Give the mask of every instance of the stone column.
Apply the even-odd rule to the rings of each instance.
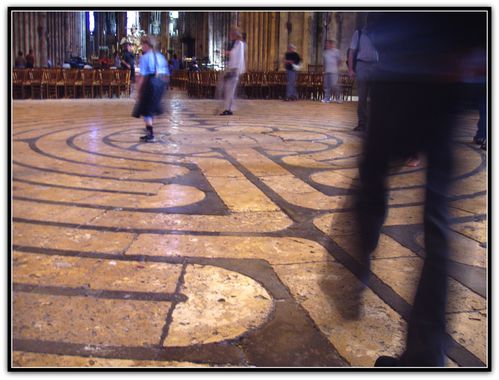
[[[284,55],[287,50],[288,40],[289,42],[289,37],[287,28],[287,24],[289,16],[289,12],[280,12],[279,19],[279,43],[278,50],[279,54],[278,55],[279,65],[280,69],[284,70],[285,68],[283,64]]]
[[[160,38],[161,42],[161,45],[165,52],[167,52],[169,47],[169,16],[168,12],[162,11],[161,14],[161,34]]]
[[[47,12],[40,12],[38,15],[38,32],[39,46],[39,50],[37,55],[39,60],[38,62],[41,67],[47,67],[48,52],[47,45]]]

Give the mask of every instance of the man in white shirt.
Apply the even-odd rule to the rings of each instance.
[[[243,41],[241,32],[235,27],[232,27],[230,34],[230,38],[233,42],[229,52],[225,53],[229,55],[229,61],[227,67],[227,69],[224,73],[224,106],[225,110],[219,115],[233,115],[232,107],[235,94],[239,78],[239,76],[245,72],[245,45]]]
[[[358,124],[354,131],[366,131],[368,124],[368,105],[367,101],[370,91],[372,78],[379,60],[378,53],[375,48],[370,37],[369,25],[372,15],[368,15],[366,26],[363,29],[355,31],[352,37],[349,54],[348,61],[349,74],[351,78],[355,77],[357,81],[358,97]],[[357,63],[355,69],[353,65],[355,54]]]
[[[339,50],[335,46],[335,40],[326,40],[326,48],[323,53],[324,79],[324,99],[321,101],[324,103],[330,103],[331,101],[335,101],[342,104],[338,83],[339,70],[339,66],[341,62],[341,54]]]

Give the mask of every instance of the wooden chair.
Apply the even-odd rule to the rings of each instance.
[[[46,94],[48,99],[58,98],[62,95],[63,97],[64,87],[64,79],[62,73],[62,69],[54,68],[48,69],[46,71],[47,82],[46,80]]]
[[[303,73],[299,72],[297,78],[297,87],[298,97],[301,99],[310,99],[311,97],[311,74],[305,73]]]
[[[102,70],[100,69],[93,69],[94,73],[93,89],[94,97],[99,97],[100,99],[103,95],[102,94]]]
[[[348,100],[349,97],[351,102],[352,96],[354,81],[348,74],[340,74],[339,76],[339,80],[338,80],[340,88],[342,99],[343,100]]]
[[[323,90],[323,74],[321,73],[311,73],[310,76],[310,88],[311,96],[313,100],[318,100],[322,99],[324,91]]]
[[[39,68],[28,69],[30,70],[28,72],[31,91],[31,98],[34,99],[42,99],[42,95],[43,91],[42,92],[43,80],[43,69]]]
[[[102,98],[106,93],[108,98],[112,98],[113,93],[113,89],[116,87],[116,83],[115,70],[107,69],[102,69],[101,72],[101,94]]]
[[[82,88],[82,81],[81,74],[80,70],[76,69],[63,69],[64,87],[64,96],[67,98],[77,98],[81,92]]]
[[[129,97],[131,92],[131,81],[130,77],[131,75],[130,70],[117,70],[118,84],[118,96],[121,97],[123,93],[125,97]]]
[[[241,75],[239,79],[239,94],[244,94],[248,97],[249,97],[248,94],[250,90],[251,86],[250,79],[250,74],[247,72]]]
[[[95,77],[96,71],[92,69],[83,69],[81,74],[82,78],[82,96],[85,98],[94,98],[94,87]]]
[[[14,69],[13,71],[13,75],[12,88],[13,94],[12,92],[13,99],[24,99],[25,97],[25,92],[24,83],[26,74],[26,70],[24,69]]]
[[[210,95],[210,71],[202,71],[198,74],[200,74],[200,79],[199,88],[200,86],[199,92],[199,96],[203,98],[208,98]]]
[[[276,74],[278,86],[277,85],[278,91],[278,97],[284,99],[286,95],[287,77],[287,75],[285,71],[281,71]]]
[[[316,65],[308,64],[308,73],[322,73],[323,69],[323,65]]]

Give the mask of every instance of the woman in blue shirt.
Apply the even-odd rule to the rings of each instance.
[[[141,141],[148,142],[154,141],[153,124],[153,116],[164,113],[161,101],[166,85],[169,74],[168,66],[165,57],[160,53],[155,51],[156,40],[151,36],[143,36],[141,39],[143,54],[139,62],[140,75],[137,82],[137,90],[138,98],[132,115],[137,118],[144,117],[147,133],[146,135],[141,137]]]

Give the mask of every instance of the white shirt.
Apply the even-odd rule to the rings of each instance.
[[[324,72],[327,73],[331,73],[336,74],[340,71],[338,69],[341,58],[341,54],[339,49],[335,48],[330,48],[332,49],[328,49],[324,50],[323,55]]]
[[[230,51],[228,67],[229,70],[236,70],[238,76],[239,75],[245,72],[245,45],[241,40],[236,40],[231,50]]]
[[[375,48],[370,38],[369,38],[367,29],[363,28],[361,34],[359,41],[358,34],[358,30],[355,31],[352,37],[350,49],[356,50],[358,49],[357,59],[361,61],[368,62],[378,62],[378,53]],[[357,45],[357,44],[359,44],[359,49]]]

